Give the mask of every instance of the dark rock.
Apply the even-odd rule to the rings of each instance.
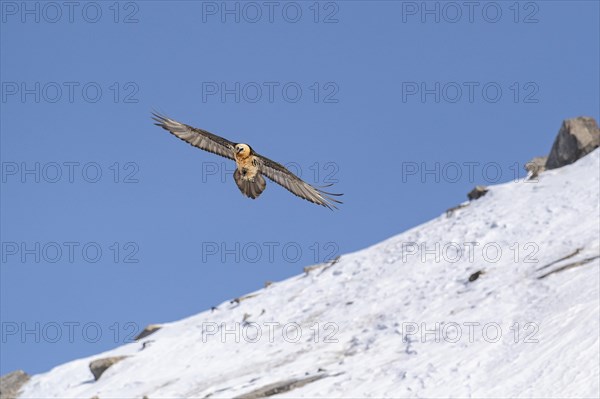
[[[143,350],[150,346],[150,345],[156,341],[153,340],[149,340],[142,343],[142,348],[139,350]]]
[[[477,280],[484,272],[483,270],[480,270],[470,275],[468,279],[469,282],[473,282]]]
[[[89,367],[96,381],[98,380],[105,371],[113,365],[126,358],[128,356],[116,356],[114,357],[104,358],[95,360],[90,363]]]
[[[0,399],[13,399],[17,397],[21,388],[30,378],[28,374],[21,370],[17,370],[0,377]]]
[[[488,191],[488,189],[484,186],[476,186],[474,189],[467,194],[469,200],[475,200],[484,196]]]
[[[329,265],[332,266],[338,263],[341,259],[341,255],[336,256],[333,260],[332,258],[329,262]]]
[[[590,117],[579,117],[570,119],[564,121],[555,140],[545,166],[546,169],[555,169],[572,163],[581,158],[600,146],[600,130],[595,120]]]
[[[147,326],[133,339],[136,341],[140,340],[154,333],[163,327],[155,324],[151,324]]]

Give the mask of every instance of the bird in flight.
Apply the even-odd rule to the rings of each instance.
[[[267,158],[255,152],[249,145],[242,143],[235,143],[204,130],[193,127],[153,112],[153,119],[156,125],[161,127],[180,139],[196,147],[235,161],[236,169],[233,175],[235,181],[242,194],[250,198],[257,199],[267,186],[263,175],[299,197],[319,205],[332,209],[342,202],[334,198],[341,195],[327,192],[312,186],[305,182],[282,165]]]

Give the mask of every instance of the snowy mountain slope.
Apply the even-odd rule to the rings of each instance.
[[[216,309],[165,325],[161,330],[139,341],[95,356],[70,362],[33,378],[24,386],[21,397],[102,398],[229,397],[277,394],[281,397],[450,397],[596,397],[600,395],[599,347],[600,281],[600,230],[599,183],[600,149],[571,165],[542,173],[538,182],[518,181],[491,187],[487,195],[448,216],[444,215],[362,251],[342,256],[337,264],[327,265],[262,289],[238,303],[223,303]],[[107,370],[95,383],[88,366],[91,360],[120,355],[129,356]],[[297,330],[303,332],[298,342],[294,342]],[[232,332],[239,330],[239,343]],[[502,255],[495,260],[498,248]],[[222,336],[224,328],[231,332]]]

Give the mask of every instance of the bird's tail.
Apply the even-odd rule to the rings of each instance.
[[[254,199],[258,198],[263,191],[266,187],[266,181],[260,173],[256,175],[253,180],[244,179],[237,168],[234,173],[234,179],[238,187],[243,194],[248,197]]]

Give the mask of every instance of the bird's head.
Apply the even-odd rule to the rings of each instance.
[[[248,157],[251,153],[251,147],[246,144],[236,144],[235,149],[235,153],[237,157],[244,158]]]

